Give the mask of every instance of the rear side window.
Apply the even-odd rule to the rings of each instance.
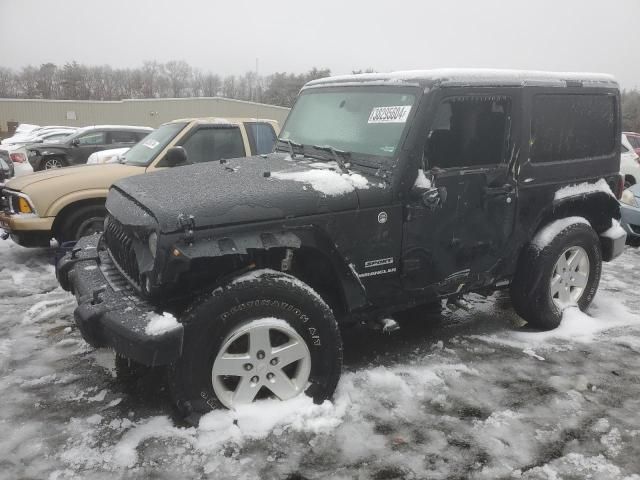
[[[531,129],[531,161],[541,163],[552,162],[601,156],[613,153],[616,145],[616,98],[609,95],[555,94],[553,95],[537,95],[534,99],[533,113]]]
[[[250,146],[254,154],[265,154],[270,153],[273,151],[277,138],[274,130],[271,124],[267,123],[252,123],[246,122],[245,126]]]
[[[640,137],[633,135],[627,135],[627,139],[634,149],[636,148],[640,148]]]
[[[136,143],[140,140],[140,136],[137,132],[129,131],[110,131],[110,143],[114,144],[125,143],[132,143],[130,144]]]
[[[182,146],[186,151],[188,161],[192,163],[200,163],[224,159],[228,159],[245,156],[245,151],[239,127],[229,128],[219,128],[200,128],[187,139]]]

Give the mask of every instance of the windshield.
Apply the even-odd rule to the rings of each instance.
[[[280,139],[311,146],[330,146],[335,149],[358,154],[382,157],[391,157],[395,155],[412,106],[415,100],[415,95],[397,89],[369,87],[352,87],[338,90],[309,90],[302,93],[289,115]]]
[[[158,153],[164,149],[186,125],[186,123],[172,123],[163,125],[145,137],[124,154],[125,163],[129,165],[143,166],[147,166],[154,160]]]

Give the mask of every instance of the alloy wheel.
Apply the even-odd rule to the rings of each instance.
[[[550,289],[550,294],[555,305],[562,309],[567,306],[576,305],[582,296],[589,280],[590,270],[590,261],[587,253],[582,247],[574,246],[565,250],[559,257],[555,265],[551,276]]]
[[[306,389],[311,369],[311,356],[305,341],[292,326],[283,320],[272,318],[265,318],[251,321],[233,330],[224,341],[212,367],[212,384],[214,392],[222,404],[228,408],[250,403],[261,398],[274,398],[285,400],[295,397]]]

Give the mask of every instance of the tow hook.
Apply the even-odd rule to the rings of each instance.
[[[3,232],[0,234],[0,238],[3,240],[7,240],[9,238],[10,234],[4,230],[0,230]]]

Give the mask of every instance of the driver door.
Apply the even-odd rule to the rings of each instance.
[[[468,284],[482,284],[490,281],[491,272],[501,257],[501,252],[512,232],[516,205],[515,182],[512,170],[516,128],[514,120],[520,104],[517,89],[482,89],[477,92],[447,89],[436,104],[426,136],[423,160],[423,167],[432,184],[431,190],[413,188],[411,199],[406,205],[403,244],[402,279],[404,288],[410,290],[433,288],[439,296],[454,293]]]

